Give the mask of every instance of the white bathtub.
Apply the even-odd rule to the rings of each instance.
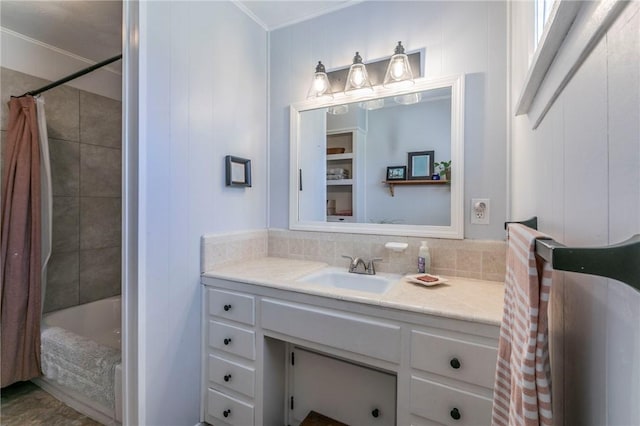
[[[58,327],[103,345],[120,350],[121,346],[121,296],[117,296],[49,313],[43,315],[42,328],[43,334],[49,327]],[[44,376],[39,379],[34,379],[34,382],[57,398],[78,411],[106,425],[120,424],[122,416],[122,367],[119,363],[115,368],[114,386],[115,400],[115,410],[88,398],[80,392]]]

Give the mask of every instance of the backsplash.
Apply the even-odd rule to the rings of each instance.
[[[219,234],[212,234],[206,235],[201,238],[201,272],[205,272],[223,264],[238,261],[246,261],[267,256],[268,229]]]
[[[377,235],[347,234],[293,231],[277,229],[270,229],[227,234],[209,235],[202,237],[202,268],[203,272],[225,263],[243,260],[250,260],[264,256],[281,257],[302,260],[322,261],[334,266],[348,266],[348,259],[344,259],[341,255],[356,256],[366,259],[383,258],[375,264],[378,272],[406,273],[417,273],[417,254],[421,241],[428,241],[431,257],[431,273],[494,281],[504,281],[505,269],[506,243],[501,241],[461,240],[438,239],[414,237],[400,237]],[[384,246],[389,241],[408,243],[408,248],[404,252],[398,253],[387,250]]]

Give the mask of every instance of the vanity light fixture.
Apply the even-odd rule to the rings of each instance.
[[[362,63],[362,58],[357,51],[353,59],[353,63],[350,67],[347,78],[344,91],[347,94],[359,93],[363,91],[373,91],[373,88],[369,78],[365,64]]]
[[[395,49],[395,53],[391,58],[388,65],[383,82],[383,87],[389,87],[408,86],[414,84],[413,76],[409,62],[408,56],[405,54],[405,50],[400,41],[398,41],[398,44]]]
[[[385,102],[383,98],[378,98],[380,99],[375,99],[367,101],[361,102],[358,104],[360,108],[370,111],[379,109],[385,106]]]
[[[422,96],[419,92],[417,93],[412,93],[404,95],[394,97],[394,101],[399,104],[404,105],[410,105],[418,103],[422,100]]]
[[[341,104],[343,105],[338,105],[329,107],[327,111],[329,113],[327,114],[336,115],[340,115],[347,114],[349,111],[349,105],[347,104]]]
[[[318,62],[307,97],[307,99],[319,98],[324,97],[333,98],[330,88],[330,83],[326,71],[325,66],[319,60]]]

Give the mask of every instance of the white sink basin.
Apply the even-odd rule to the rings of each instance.
[[[393,274],[383,274],[369,275],[352,273],[340,268],[326,268],[310,274],[298,279],[299,282],[329,288],[341,288],[379,294],[386,292],[392,284],[399,280],[402,276]]]

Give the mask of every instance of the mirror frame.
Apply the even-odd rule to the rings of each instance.
[[[326,100],[316,99],[304,101],[290,105],[290,177],[289,200],[289,230],[386,235],[458,239],[464,239],[464,74],[437,78],[417,78],[414,85],[405,89],[394,89],[376,86],[370,94],[363,96],[344,95],[344,93],[334,94],[334,98]],[[300,130],[299,125],[302,112],[339,105],[424,91],[451,87],[451,159],[453,163],[450,187],[451,193],[450,226],[391,224],[299,221],[299,152]]]

